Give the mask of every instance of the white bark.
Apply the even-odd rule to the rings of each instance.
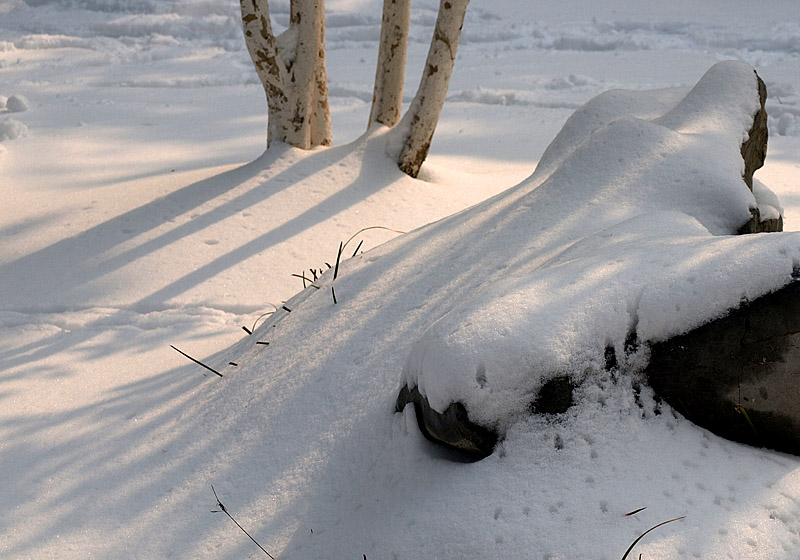
[[[317,54],[314,77],[314,87],[311,117],[311,146],[317,146],[321,145],[327,146],[332,144],[332,125],[328,97],[328,89],[326,65],[326,53],[324,39],[325,20],[324,11],[324,1],[319,1],[318,22],[318,31]]]
[[[417,93],[409,109],[402,120],[401,127],[407,130],[405,142],[397,160],[401,170],[413,177],[417,176],[422,163],[427,156],[432,138],[442,110],[455,61],[461,31],[469,0],[441,0],[434,32],[425,67]]]
[[[400,119],[401,112],[410,18],[410,0],[384,0],[380,41],[372,105],[369,121],[369,126],[376,122],[391,127],[397,124]]]
[[[276,39],[271,27],[268,0],[240,0],[245,39],[249,52],[265,90],[269,109],[267,146],[274,141],[280,141],[305,149],[331,143],[331,125],[326,82],[324,36],[324,0],[292,0],[290,28]]]

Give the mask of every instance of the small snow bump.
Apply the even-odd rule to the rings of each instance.
[[[26,125],[16,120],[8,118],[0,122],[0,141],[7,140],[13,140],[28,135],[28,129]]]
[[[5,105],[6,109],[10,112],[24,112],[30,109],[30,104],[28,100],[24,96],[20,95],[13,95],[7,98]]]
[[[778,119],[777,125],[775,129],[778,135],[785,136],[793,136],[800,135],[800,127],[797,122],[796,116],[788,112],[781,115]]]

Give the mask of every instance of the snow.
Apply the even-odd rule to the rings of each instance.
[[[500,358],[519,365],[523,324],[532,325],[531,296],[556,309],[551,287],[569,274],[580,278],[564,292],[593,291],[594,308],[566,308],[559,331],[572,334],[547,357],[585,364],[596,358],[582,337],[600,322],[614,342],[637,308],[640,339],[683,328],[740,297],[718,287],[752,273],[744,292],[762,293],[783,282],[797,257],[796,234],[734,238],[724,236],[751,202],[783,211],[787,230],[800,224],[800,51],[800,12],[794,0],[709,2],[471,2],[448,100],[420,181],[401,175],[383,153],[391,135],[379,129],[366,136],[381,5],[375,0],[330,0],[327,41],[336,147],[307,153],[285,148],[264,154],[266,103],[241,37],[237,3],[199,0],[3,0],[0,4],[0,98],[25,97],[28,111],[0,108],[2,132],[0,144],[0,473],[5,507],[0,515],[0,554],[5,558],[252,558],[265,556],[216,506],[211,484],[227,508],[272,555],[282,558],[619,558],[637,536],[660,521],[687,516],[647,535],[631,554],[645,558],[796,558],[800,550],[800,460],[722,440],[673,413],[627,375],[613,380],[599,371],[578,389],[581,405],[556,422],[510,414],[504,439],[493,455],[478,463],[462,464],[420,436],[412,412],[393,413],[406,361],[418,345],[431,343],[439,360],[446,355],[435,332],[450,323],[479,344],[456,358],[469,361],[511,329]],[[705,123],[668,114],[713,64],[734,58],[754,66],[767,84],[770,142],[766,166],[756,174],[755,196],[721,187],[716,205],[691,204],[674,194],[653,199],[658,181],[695,160],[681,153],[693,135],[718,138],[714,125],[741,126],[732,115]],[[611,127],[665,141],[677,152],[642,183],[643,195],[592,225],[597,234],[565,247],[575,229],[553,226],[591,196],[575,186],[598,135],[578,140],[566,119],[589,99],[614,87],[637,91],[605,95],[598,126],[630,113]],[[409,101],[424,61],[437,2],[414,2],[406,97]],[[294,276],[334,265],[339,244],[370,225],[390,228],[366,230],[351,241],[335,282],[328,271],[313,289]],[[652,290],[642,291],[653,254],[671,266]],[[172,351],[171,344],[224,373],[221,379]],[[632,271],[625,285],[596,287],[622,267]],[[288,2],[272,2],[278,33],[288,20]],[[606,178],[639,165],[635,160],[599,170]],[[437,390],[449,397],[462,386],[454,376]],[[530,220],[524,205],[552,204]],[[719,184],[734,184],[727,164],[718,171]],[[732,148],[721,143],[712,156],[726,162]],[[595,268],[598,253],[611,258],[606,269]],[[630,142],[619,148],[629,154],[642,145]],[[496,381],[487,358],[485,381]]]
[[[16,95],[12,95],[5,100],[5,106],[8,111],[13,112],[23,112],[29,110],[29,103],[27,99],[23,96]]]
[[[0,140],[13,140],[23,136],[27,135],[28,131],[27,127],[22,122],[9,118],[4,118],[0,123]]]

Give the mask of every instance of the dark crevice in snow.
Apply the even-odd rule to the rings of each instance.
[[[608,343],[605,349],[604,354],[605,368],[608,372],[618,367],[618,362],[615,349],[612,343]]]

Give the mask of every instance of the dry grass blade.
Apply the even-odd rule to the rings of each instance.
[[[636,539],[633,542],[626,551],[623,556],[621,560],[626,560],[626,559],[631,551],[640,540],[647,534],[655,529],[672,522],[680,520],[685,518],[685,515],[680,517],[674,518],[660,523],[652,527],[643,533]]]
[[[275,313],[278,309],[274,304],[269,304],[267,305],[272,305],[275,309],[275,311],[270,311],[263,314],[258,317],[255,321],[252,328],[251,327],[249,335],[250,334],[254,331],[256,330],[257,323],[263,318]]]
[[[192,357],[174,346],[170,344],[171,348],[172,348],[190,360],[197,364],[214,373],[219,377],[223,377],[223,375],[209,366]]]
[[[357,246],[352,256],[355,257],[363,244],[363,239],[362,239]]]
[[[342,245],[343,250],[349,243],[351,241],[360,234],[366,231],[378,229],[400,234],[404,234],[407,232],[397,230],[382,226],[372,226],[363,228],[355,233]]]
[[[314,289],[319,289],[319,286],[317,286],[313,283],[316,278],[316,274],[314,269],[310,269],[310,270],[314,276],[314,280],[309,279],[304,273],[300,274],[293,274],[290,276],[299,278],[303,280],[303,288],[310,286],[316,288]]]
[[[340,242],[339,251],[338,249],[336,264],[335,262],[334,274],[333,279],[335,280],[336,279],[338,275],[338,271],[342,253],[344,247],[343,243]]]
[[[758,440],[760,440],[760,436],[757,430],[756,430],[755,426],[747,412],[740,403],[735,409],[741,414],[742,414],[746,421]]]

